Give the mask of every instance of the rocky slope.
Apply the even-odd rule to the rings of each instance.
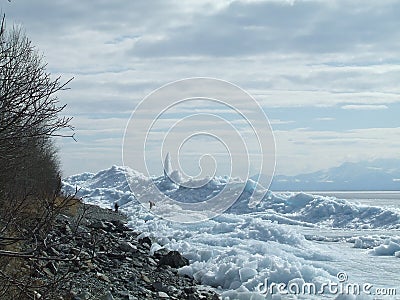
[[[43,255],[49,257],[56,255],[63,259],[72,259],[68,262],[60,261],[52,261],[37,267],[37,272],[45,278],[55,277],[59,274],[67,273],[72,276],[65,277],[61,288],[59,299],[72,299],[76,300],[99,299],[109,300],[116,299],[214,299],[219,299],[218,295],[209,289],[198,285],[191,278],[178,275],[177,268],[188,264],[188,260],[175,251],[169,251],[163,248],[150,256],[151,239],[125,226],[125,215],[91,205],[85,205],[76,216],[65,214],[58,216],[57,222],[49,236],[49,242],[54,244]]]

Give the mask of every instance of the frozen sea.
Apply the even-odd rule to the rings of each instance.
[[[400,191],[327,191],[314,191],[310,193],[317,194],[327,196],[333,196],[339,199],[345,199],[357,203],[374,206],[378,206],[386,208],[395,208],[400,209]]]
[[[310,229],[297,225],[295,230],[305,235],[307,239],[328,247],[332,253],[340,254],[329,264],[334,267],[338,268],[349,276],[349,281],[363,283],[367,282],[380,287],[393,288],[397,290],[397,295],[386,295],[386,299],[400,299],[400,262],[398,258],[390,256],[390,250],[386,253],[374,253],[373,250],[381,249],[385,243],[379,242],[386,239],[399,241],[400,235],[400,229],[371,228],[367,229],[329,228]],[[400,191],[341,191],[321,192],[315,191],[311,194],[333,197],[346,200],[357,205],[379,207],[386,210],[395,211],[400,211]],[[385,296],[380,296],[376,295],[371,299],[385,299]],[[366,241],[365,245],[357,244],[358,241]],[[373,249],[370,251],[360,251],[360,249]],[[330,239],[332,242],[325,242]],[[387,249],[391,248],[387,245]]]
[[[211,197],[227,183],[225,178],[215,178],[199,189],[181,189],[162,176],[149,178],[126,167],[113,166],[96,174],[86,173],[70,176],[64,180],[64,191],[71,194],[78,187],[80,196],[87,202],[110,208],[117,200],[121,207],[121,211],[129,215],[129,226],[154,240],[150,253],[163,247],[179,251],[190,260],[190,265],[179,269],[180,273],[193,277],[202,284],[213,287],[221,294],[223,299],[400,299],[400,192],[327,192],[295,193],[269,192],[256,207],[249,207],[251,195],[258,190],[246,190],[233,206],[225,213],[212,219],[193,224],[182,224],[158,218],[157,209],[168,209],[157,204],[152,211],[137,202],[127,183],[126,178],[140,184],[145,192],[150,183],[154,183],[167,194],[182,201]]]

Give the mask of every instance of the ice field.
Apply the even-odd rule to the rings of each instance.
[[[248,207],[253,192],[257,192],[257,187],[244,183],[245,189],[234,205],[224,214],[208,220],[192,224],[184,224],[161,219],[157,214],[157,209],[163,209],[162,205],[157,205],[151,210],[137,202],[128,185],[126,177],[140,184],[145,192],[147,186],[153,183],[168,196],[183,202],[208,200],[227,184],[227,178],[214,178],[200,188],[181,188],[164,176],[149,178],[126,167],[113,166],[96,174],[85,173],[64,178],[65,193],[74,193],[79,188],[78,196],[86,202],[109,208],[117,201],[121,206],[121,211],[129,215],[129,227],[153,238],[152,253],[162,247],[179,251],[191,261],[189,266],[181,268],[179,272],[193,277],[202,284],[214,287],[226,299],[400,299],[400,194],[392,193],[385,199],[385,193],[378,193],[376,200],[372,195],[366,199],[356,193],[343,195],[349,200],[334,198],[333,193],[324,196],[304,193],[279,193],[269,192],[256,207]]]

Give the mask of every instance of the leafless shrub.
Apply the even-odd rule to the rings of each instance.
[[[7,30],[3,16],[0,29],[0,208],[0,299],[39,299],[52,299],[50,295],[54,295],[57,285],[70,273],[67,267],[51,276],[40,271],[51,262],[65,262],[68,267],[68,263],[80,260],[79,253],[65,257],[55,252],[51,256],[49,251],[56,246],[57,239],[49,237],[58,216],[74,202],[72,197],[60,197],[61,184],[60,165],[52,138],[66,135],[59,133],[66,129],[72,129],[69,117],[60,117],[65,105],[60,105],[56,93],[65,89],[70,80],[62,83],[60,77],[54,79],[46,70],[46,64],[21,28],[17,27]],[[75,238],[77,233],[71,232],[71,239]]]

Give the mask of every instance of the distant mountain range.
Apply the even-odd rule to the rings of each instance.
[[[273,179],[270,189],[273,191],[351,191],[365,191],[400,190],[400,160],[392,159],[378,159],[380,160],[356,162],[358,163],[347,162],[337,167],[306,174],[301,174],[294,176],[276,175]]]

